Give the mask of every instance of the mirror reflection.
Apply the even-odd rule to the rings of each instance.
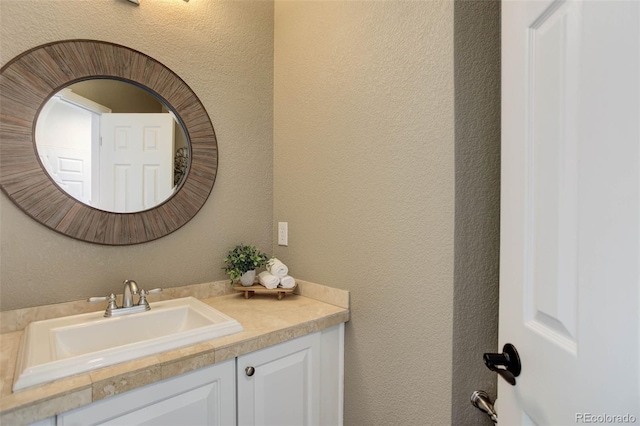
[[[124,81],[112,79],[91,79],[69,85],[53,95],[42,108],[37,119],[35,133],[36,147],[42,166],[54,182],[69,195],[89,206],[115,213],[132,213],[151,209],[164,202],[174,194],[184,178],[189,164],[189,146],[186,134],[169,106],[145,89]]]

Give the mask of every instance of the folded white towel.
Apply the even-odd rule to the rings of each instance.
[[[287,276],[288,272],[288,268],[286,265],[276,258],[272,258],[267,264],[266,268],[271,274],[276,276],[280,278]]]
[[[285,288],[291,288],[295,287],[296,283],[294,278],[288,275],[280,279],[280,287]]]
[[[267,271],[263,271],[258,275],[258,279],[260,283],[261,284],[265,287],[269,289],[273,289],[279,286],[280,280],[277,276],[273,275]]]

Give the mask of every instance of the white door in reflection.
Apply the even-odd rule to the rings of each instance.
[[[170,197],[173,187],[174,118],[169,113],[108,113],[101,116],[100,174],[99,179],[100,193],[99,208],[108,211],[123,213],[143,211],[154,207]]]
[[[36,127],[36,135],[38,154],[42,165],[56,184],[70,195],[88,205],[96,206],[97,189],[93,177],[95,173],[92,152],[98,147],[100,115],[111,110],[101,105],[74,94],[70,91],[65,89],[48,101],[44,106],[39,116]]]

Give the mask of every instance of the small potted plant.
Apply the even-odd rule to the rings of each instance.
[[[231,285],[234,281],[240,279],[243,286],[252,286],[255,279],[255,270],[265,265],[269,259],[267,255],[261,252],[254,246],[239,244],[232,250],[230,250],[227,256],[224,260],[225,264],[223,268],[230,278]]]

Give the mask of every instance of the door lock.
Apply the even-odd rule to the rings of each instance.
[[[497,373],[510,384],[515,387],[516,381],[515,377],[519,376],[521,372],[521,363],[516,347],[509,343],[506,343],[503,348],[503,353],[484,353],[483,358],[486,366],[491,370]]]

